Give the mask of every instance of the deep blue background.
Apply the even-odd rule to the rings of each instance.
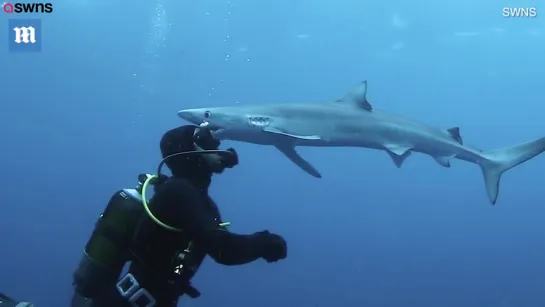
[[[545,135],[545,15],[545,7],[537,1],[318,1],[314,0],[152,1],[81,1],[55,1],[55,13],[42,17],[43,51],[39,54],[13,54],[0,47],[0,162],[2,194],[0,221],[0,290],[46,307],[66,306],[71,293],[71,276],[96,219],[112,193],[121,188],[135,186],[137,173],[153,172],[160,159],[158,144],[162,132],[182,123],[175,113],[181,108],[288,102],[319,102],[338,98],[359,81],[369,79],[369,99],[376,109],[387,110],[445,128],[460,126],[465,141],[487,149],[511,145]],[[428,157],[414,154],[399,170],[384,153],[362,149],[303,148],[299,151],[321,171],[325,178],[318,180],[299,170],[273,148],[236,143],[242,164],[215,179],[211,192],[235,232],[248,233],[264,229],[284,234],[289,243],[289,259],[275,264],[258,263],[229,268],[207,261],[193,283],[204,293],[198,300],[182,299],[182,306],[297,306],[450,307],[545,306],[545,158],[541,156],[505,174],[497,206],[489,205],[479,167],[458,161],[446,170]],[[537,18],[503,18],[501,12],[503,7],[538,7]],[[7,42],[5,31],[0,31],[0,42]]]

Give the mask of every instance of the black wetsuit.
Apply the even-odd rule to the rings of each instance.
[[[222,222],[220,213],[215,203],[209,196],[206,190],[199,190],[184,178],[172,178],[157,189],[153,202],[158,204],[156,210],[166,223],[183,229],[185,235],[193,241],[196,247],[202,254],[201,259],[206,254],[210,256],[217,262],[224,265],[235,265],[244,264],[256,260],[264,255],[263,236],[266,232],[259,232],[252,235],[242,235],[229,232],[223,227],[217,226]]]
[[[130,260],[129,273],[136,279],[141,289],[145,289],[156,301],[155,307],[175,307],[180,296],[186,294],[191,297],[197,297],[201,294],[191,284],[191,280],[207,254],[217,262],[224,265],[240,265],[262,258],[269,262],[274,262],[286,258],[287,246],[282,237],[265,231],[255,233],[251,235],[241,235],[229,232],[226,228],[221,226],[222,220],[217,206],[207,193],[213,172],[208,169],[205,161],[199,156],[191,156],[190,160],[182,156],[177,160],[172,159],[168,165],[174,175],[155,187],[155,194],[149,202],[149,207],[155,217],[164,224],[183,230],[179,232],[166,229],[144,213],[141,204],[127,203],[128,195],[125,190],[119,192],[112,197],[87,246],[79,266],[74,275],[75,295],[72,302],[72,307],[121,307],[130,306],[128,299],[123,297],[117,288],[127,275],[119,275],[121,265]],[[184,137],[164,138],[162,142],[163,157],[168,155],[163,145],[173,145],[175,152],[191,150],[193,142],[185,143],[190,138]],[[115,216],[127,217],[136,216],[137,223],[130,224],[118,223]],[[192,128],[183,127],[166,133],[187,134],[192,135]],[[120,240],[120,235],[115,233],[129,233],[129,239]],[[114,248],[118,252],[112,256]],[[113,207],[112,203],[120,204]],[[182,142],[180,146],[175,142]],[[107,267],[104,263],[111,263]]]
[[[128,270],[138,281],[157,301],[157,307],[173,307],[177,305],[179,297],[185,293],[195,297],[201,294],[189,283],[207,254],[217,262],[224,265],[238,265],[248,263],[266,255],[267,243],[270,234],[266,231],[248,235],[241,235],[229,232],[223,227],[218,226],[222,222],[218,208],[214,202],[208,195],[206,189],[198,189],[185,178],[170,178],[156,189],[155,194],[150,203],[150,208],[158,219],[167,224],[177,228],[184,229],[182,233],[174,232],[164,229],[148,218],[144,219],[135,237],[137,244],[132,248],[135,257]],[[129,306],[119,294],[113,285],[111,291],[107,291],[100,297],[94,299],[95,306],[99,307]],[[177,252],[186,248],[190,241],[193,245],[193,249],[184,262],[183,267],[178,274],[174,274],[174,258]]]

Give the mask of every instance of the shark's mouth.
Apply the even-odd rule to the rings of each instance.
[[[199,125],[199,127],[203,128],[205,127],[211,131],[216,131],[221,129],[221,127],[216,125],[214,125],[207,121],[202,121]]]
[[[199,127],[203,128],[205,127],[211,131],[213,136],[221,140],[224,138],[224,134],[226,131],[226,129],[225,129],[220,126],[212,124],[209,122],[204,120],[200,125],[199,123]]]
[[[218,139],[222,140],[222,133],[226,132],[225,131],[225,130],[218,126],[215,127],[212,125],[207,121],[203,121],[200,125],[199,123],[199,127],[208,129],[211,131],[212,135]]]

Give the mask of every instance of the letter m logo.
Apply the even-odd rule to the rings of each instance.
[[[36,43],[35,28],[31,26],[29,27],[16,27],[13,29],[15,32],[15,43],[19,44],[22,43],[29,44],[27,43],[32,43],[32,44]]]
[[[8,28],[9,32],[8,38],[9,50],[11,52],[41,52],[41,47],[42,36],[41,29],[41,19],[10,19]]]

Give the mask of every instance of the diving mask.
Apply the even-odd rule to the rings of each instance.
[[[203,156],[204,159],[214,173],[219,173],[223,172],[225,168],[232,168],[238,164],[238,156],[234,148],[230,148],[220,153],[211,153]],[[196,150],[203,153],[211,151],[217,151],[220,144],[220,141],[214,137],[210,129],[208,127],[207,129],[208,123],[204,122],[195,129],[193,136],[194,140],[193,140]]]

